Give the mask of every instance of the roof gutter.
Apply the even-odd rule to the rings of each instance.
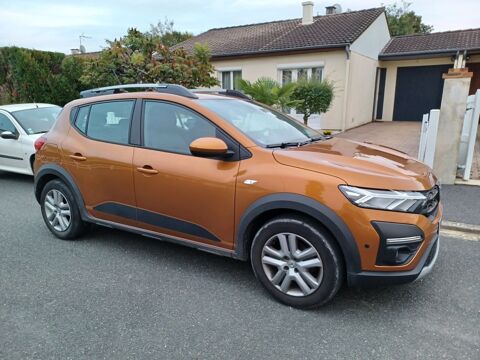
[[[471,49],[459,49],[441,50],[421,51],[405,52],[386,54],[379,54],[379,60],[386,60],[384,61],[393,60],[405,60],[421,58],[436,57],[451,56],[455,55],[459,52],[467,51],[469,54],[473,54],[480,53],[480,48],[475,48]]]

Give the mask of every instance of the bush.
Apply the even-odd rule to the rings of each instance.
[[[0,49],[0,103],[44,102],[62,105],[78,97],[81,86],[79,79],[83,69],[81,60],[73,57],[66,57],[65,54],[60,53],[40,51],[14,47],[5,47]]]
[[[284,111],[289,107],[295,105],[291,98],[292,93],[296,85],[293,83],[289,83],[282,86],[276,81],[267,77],[261,77],[253,83],[247,80],[241,79],[239,82],[239,88],[246,94],[250,96],[257,101],[267,105],[276,107]]]
[[[293,107],[299,112],[303,114],[303,119],[306,126],[310,116],[315,113],[324,113],[328,110],[334,97],[334,87],[332,83],[326,80],[321,81],[313,79],[311,80],[298,82],[292,93],[292,99],[297,102]]]

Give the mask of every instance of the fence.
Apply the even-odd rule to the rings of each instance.
[[[475,144],[477,136],[480,111],[480,88],[475,95],[468,96],[466,111],[463,124],[459,149],[459,154],[457,164],[464,181],[465,180],[469,180],[471,172]]]
[[[431,167],[433,167],[438,127],[439,122],[440,110],[435,109],[430,111],[430,113],[423,115],[421,133],[418,155],[418,159],[426,164]]]

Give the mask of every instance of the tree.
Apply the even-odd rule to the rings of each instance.
[[[168,47],[171,47],[192,37],[193,37],[193,34],[189,32],[181,32],[174,29],[174,22],[166,17],[163,22],[159,21],[156,25],[151,24],[150,29],[147,33],[155,38],[160,43]]]
[[[143,33],[132,27],[124,37],[107,42],[108,47],[104,49],[98,58],[91,59],[85,66],[81,79],[82,84],[91,87],[105,86],[115,84],[144,83],[157,83],[162,82],[179,84],[190,88],[214,86],[218,84],[217,79],[212,76],[214,69],[210,61],[211,54],[207,46],[196,44],[191,55],[182,49],[171,50],[166,45],[162,44],[160,36],[155,35],[150,32]]]
[[[334,97],[334,87],[332,83],[326,80],[309,79],[311,80],[305,80],[298,82],[293,91],[292,95],[292,99],[296,101],[294,108],[303,115],[304,124],[307,125],[310,116],[315,113],[324,113],[328,110]]]
[[[276,81],[267,77],[262,77],[253,82],[253,83],[247,80],[241,79],[239,82],[239,87],[245,94],[249,95],[255,100],[270,106],[275,106],[284,111],[288,107],[294,105],[294,101],[291,100],[292,93],[295,87],[295,83],[289,83],[282,86]]]
[[[429,33],[433,31],[433,26],[422,23],[422,16],[416,15],[414,11],[409,9],[412,4],[402,0],[401,4],[399,6],[397,3],[387,6],[386,11],[387,19],[390,30],[392,36],[406,35],[420,33]]]

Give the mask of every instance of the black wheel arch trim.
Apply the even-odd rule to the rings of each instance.
[[[45,164],[40,167],[36,173],[34,177],[34,189],[36,201],[40,203],[40,198],[43,187],[39,185],[43,184],[42,179],[46,176],[50,176],[52,175],[62,180],[69,187],[73,194],[78,205],[82,219],[82,220],[86,221],[90,218],[86,210],[84,201],[80,191],[78,187],[69,172],[62,167],[58,165],[54,164]]]
[[[303,195],[290,193],[279,193],[266,196],[259,199],[249,206],[243,215],[237,228],[236,235],[236,242],[235,257],[245,260],[248,260],[249,249],[246,249],[250,241],[246,237],[247,230],[250,224],[259,216],[271,210],[285,209],[303,213],[315,219],[331,232],[338,244],[345,258],[345,265],[348,273],[357,273],[361,271],[361,260],[357,245],[353,235],[345,223],[333,210],[321,203],[309,197]]]

